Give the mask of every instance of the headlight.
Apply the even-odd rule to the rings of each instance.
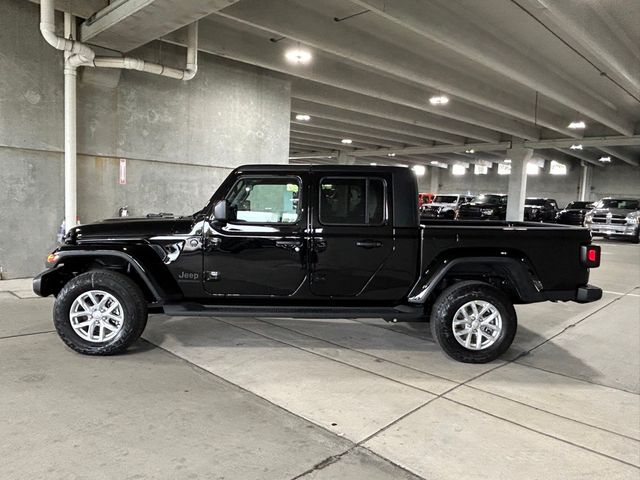
[[[593,215],[591,214],[586,214],[584,220],[585,224],[593,222],[592,221]]]
[[[634,216],[627,216],[626,219],[627,224],[631,225],[635,225],[639,223],[638,218],[638,216]]]
[[[483,215],[493,215],[494,212],[493,209],[482,209],[481,211]]]

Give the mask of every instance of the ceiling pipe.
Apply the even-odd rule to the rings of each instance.
[[[77,68],[83,66],[130,69],[142,71],[181,80],[190,80],[197,74],[198,22],[194,22],[188,26],[187,56],[185,69],[177,69],[131,57],[96,57],[94,50],[89,46],[76,40],[75,17],[69,13],[64,14],[65,26],[64,37],[57,36],[55,26],[55,11],[54,0],[41,0],[40,9],[40,30],[43,37],[52,47],[65,52],[64,71],[64,193],[65,228],[67,231],[78,223],[77,208],[77,126],[77,100],[76,96]]]
[[[131,57],[96,57],[94,50],[90,46],[78,41],[57,36],[55,32],[55,9],[53,0],[42,0],[40,6],[40,30],[42,35],[48,43],[56,49],[71,53],[65,61],[65,68],[85,66],[111,68],[117,68],[137,70],[181,80],[191,80],[197,72],[198,22],[194,22],[188,26],[187,53],[186,68],[180,69],[166,66]]]

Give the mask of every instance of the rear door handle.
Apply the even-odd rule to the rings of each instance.
[[[356,246],[363,248],[369,249],[382,247],[383,243],[379,241],[371,240],[368,239],[364,240],[360,240],[356,241]]]
[[[302,242],[298,240],[277,240],[275,243],[276,247],[285,249],[290,250],[295,250],[293,251],[298,252],[300,251],[302,246]]]

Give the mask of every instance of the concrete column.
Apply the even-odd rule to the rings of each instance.
[[[589,201],[590,192],[591,188],[592,172],[592,168],[586,162],[581,162],[582,168],[581,180],[580,185],[580,201]]]
[[[430,182],[429,193],[437,194],[439,189],[440,173],[441,168],[433,166],[428,168],[430,176]]]
[[[343,165],[351,165],[355,164],[355,157],[348,155],[348,152],[344,151],[339,151],[338,156],[338,164]]]
[[[506,218],[509,221],[522,221],[524,217],[524,206],[526,194],[527,172],[527,165],[533,153],[533,150],[514,145],[511,149],[507,150],[507,155],[511,160],[511,171],[508,183],[508,200]]]

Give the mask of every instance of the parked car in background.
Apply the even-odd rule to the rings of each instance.
[[[637,199],[621,198],[604,198],[594,204],[594,209],[588,212],[585,216],[585,220],[584,225],[590,229],[593,235],[598,235],[608,237],[622,237],[630,239],[633,243],[640,243],[640,231],[639,227],[640,211],[640,203]]]
[[[585,214],[593,208],[593,203],[586,201],[571,201],[564,209],[557,212],[556,215],[556,223],[562,224],[583,226],[584,222]]]
[[[435,196],[434,194],[430,193],[419,193],[418,196],[418,206],[421,207],[426,204],[428,204],[432,202]]]
[[[534,221],[551,223],[555,221],[556,215],[559,209],[555,200],[550,198],[545,198],[529,197],[525,199],[524,220],[527,221]]]
[[[422,205],[420,212],[422,218],[428,219],[432,218],[445,219],[454,219],[457,211],[461,204],[469,202],[472,198],[472,196],[455,194],[440,194],[435,196],[432,202],[428,204]]]
[[[457,213],[456,218],[460,220],[503,220],[506,218],[507,198],[507,194],[482,194],[477,196],[473,197],[471,201],[460,205]]]

